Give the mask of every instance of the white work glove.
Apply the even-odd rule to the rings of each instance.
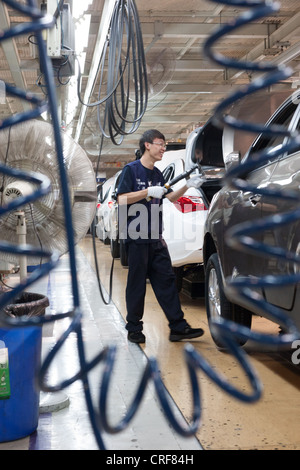
[[[156,198],[161,199],[163,195],[167,192],[167,189],[165,187],[161,186],[152,186],[148,187],[148,198]]]
[[[189,179],[188,180],[186,183],[186,185],[188,188],[195,187],[193,188],[198,188],[202,185],[205,180],[205,178],[201,177],[200,178],[200,174]]]

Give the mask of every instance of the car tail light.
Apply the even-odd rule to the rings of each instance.
[[[114,203],[112,202],[114,201],[109,201],[108,203],[108,207],[111,209],[112,208]]]
[[[101,206],[101,203],[97,203],[97,208],[98,210]]]
[[[207,208],[204,203],[202,198],[200,197],[183,196],[178,199],[178,200],[174,202],[175,207],[181,212],[183,213],[187,213],[197,211],[202,211],[207,210]]]

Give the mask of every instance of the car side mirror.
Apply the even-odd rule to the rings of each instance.
[[[241,154],[239,151],[235,151],[228,154],[228,155],[224,157],[224,161],[226,170],[227,170],[233,166],[237,166],[240,163],[241,159]]]

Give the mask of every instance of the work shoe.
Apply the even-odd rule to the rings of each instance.
[[[138,331],[134,332],[128,332],[128,340],[134,343],[145,343],[145,335],[141,332],[143,331]]]
[[[199,337],[203,335],[204,334],[204,330],[200,328],[191,328],[190,326],[186,326],[184,330],[180,331],[171,330],[170,333],[169,340],[173,342],[179,341],[185,339],[190,339]]]

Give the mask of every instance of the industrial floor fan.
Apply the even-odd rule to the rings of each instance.
[[[44,121],[31,120],[1,131],[0,136],[0,162],[10,167],[29,172],[36,172],[47,177],[51,182],[51,192],[33,203],[22,207],[17,211],[10,212],[0,218],[0,239],[15,244],[25,243],[45,249],[51,252],[58,252],[61,256],[68,251],[63,209],[63,204],[57,159],[52,125]],[[70,197],[72,208],[72,218],[75,244],[79,242],[86,234],[92,222],[95,213],[97,198],[95,173],[91,163],[85,152],[72,138],[62,131],[62,137],[64,153],[64,161],[68,177]],[[9,176],[0,174],[0,205],[6,204],[14,198],[28,195],[35,189],[31,183]],[[16,259],[15,254],[0,253],[0,260],[7,263],[20,264],[21,277],[25,275],[23,271],[27,271],[27,265],[35,266],[43,262],[43,260],[34,258],[22,259]]]

